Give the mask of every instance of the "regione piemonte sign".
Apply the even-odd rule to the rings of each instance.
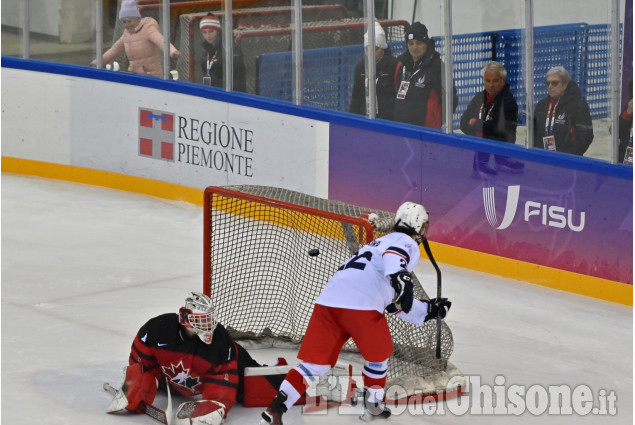
[[[174,162],[175,140],[174,114],[168,112],[144,108],[139,108],[139,156],[148,157]]]

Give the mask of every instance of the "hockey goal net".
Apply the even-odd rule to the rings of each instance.
[[[284,189],[260,186],[231,186],[223,188],[210,186],[205,190],[204,223],[204,292],[213,296],[220,320],[236,340],[259,340],[277,347],[300,343],[308,324],[316,298],[339,266],[364,245],[386,233],[375,230],[361,215],[365,211],[377,212],[381,221],[392,223],[395,214],[324,199]],[[397,400],[406,396],[421,395],[441,398],[458,394],[462,388],[461,373],[448,360],[453,350],[453,338],[449,328],[443,321],[441,335],[441,358],[436,357],[436,322],[432,321],[418,327],[387,314],[394,345],[393,354],[389,361],[387,398]],[[421,285],[415,275],[415,297],[429,298]],[[343,354],[359,352],[350,339],[343,349]],[[398,385],[394,393],[389,390],[392,385]]]

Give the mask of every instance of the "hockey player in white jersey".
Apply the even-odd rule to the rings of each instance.
[[[397,211],[392,232],[366,245],[342,265],[330,280],[315,302],[315,307],[298,354],[301,363],[289,371],[275,398],[261,416],[260,424],[282,425],[282,416],[301,396],[309,385],[329,371],[336,362],[343,346],[349,338],[353,339],[365,361],[363,375],[365,412],[360,418],[365,419],[373,417],[389,418],[390,412],[384,402],[384,396],[388,363],[393,347],[390,332],[384,311],[418,325],[439,315],[444,318],[451,304],[447,299],[414,300],[411,273],[420,257],[419,245],[428,228],[428,213],[422,205],[406,201]]]

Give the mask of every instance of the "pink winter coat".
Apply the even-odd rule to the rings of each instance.
[[[161,52],[163,48],[164,39],[159,30],[159,26],[157,21],[150,17],[143,17],[138,26],[132,34],[125,30],[122,35],[113,45],[110,49],[103,54],[103,64],[112,63],[124,50],[129,62],[128,71],[141,74],[148,74],[163,78],[163,69],[161,56]],[[178,55],[178,50],[170,43],[170,56]]]

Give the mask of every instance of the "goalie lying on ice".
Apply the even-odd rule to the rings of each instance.
[[[123,412],[142,413],[144,404],[151,405],[158,391],[165,389],[166,382],[180,395],[188,397],[198,396],[196,401],[188,401],[181,404],[176,413],[176,425],[220,425],[236,401],[243,401],[245,405],[266,406],[290,369],[285,359],[279,357],[277,366],[263,367],[251,357],[247,350],[233,340],[223,325],[218,322],[214,305],[210,297],[199,292],[190,292],[178,313],[168,313],[152,318],[140,328],[133,342],[123,384],[107,408],[108,413]],[[325,394],[325,398],[330,399],[331,394]]]

